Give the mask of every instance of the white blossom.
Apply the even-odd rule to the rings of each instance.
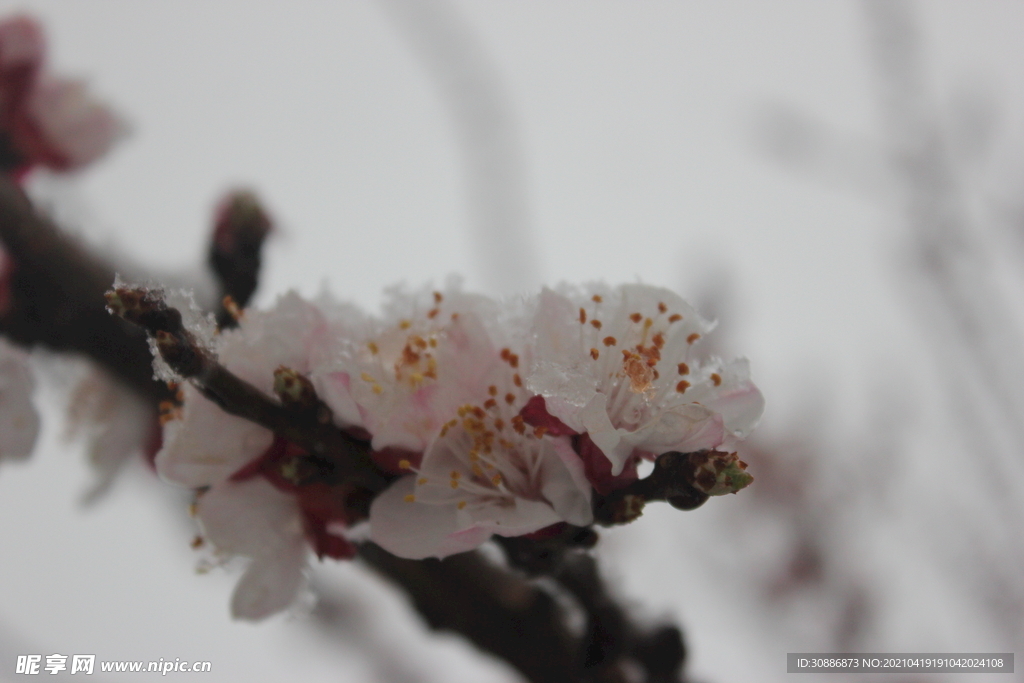
[[[495,328],[486,324],[494,317],[495,304],[484,297],[464,294],[454,282],[442,292],[425,289],[412,295],[399,289],[392,290],[383,320],[367,319],[360,334],[342,340],[331,356],[322,359],[313,370],[312,379],[320,397],[330,406],[341,423],[361,426],[370,433],[374,450],[393,447],[422,453],[444,423],[460,406],[481,396],[486,389],[486,377],[499,361],[494,336]]]
[[[750,381],[746,359],[724,362],[714,358],[702,359],[694,353],[698,341],[714,327],[681,298],[668,290],[642,285],[627,285],[612,289],[602,286],[541,292],[531,328],[535,337],[526,378],[527,388],[544,397],[547,411],[576,433],[585,433],[610,461],[612,475],[619,475],[635,452],[658,455],[668,451],[689,452],[729,445],[742,438],[754,427],[764,409],[762,395]]]
[[[236,618],[259,619],[290,606],[303,585],[309,550],[301,507],[296,496],[280,490],[258,474],[239,480],[238,472],[264,455],[275,441],[273,433],[262,426],[224,412],[189,383],[183,387],[183,401],[180,416],[165,423],[163,447],[156,457],[157,472],[167,481],[193,488],[210,487],[200,495],[194,510],[205,536],[221,554],[249,556],[251,563],[236,588],[232,601],[232,613]],[[320,353],[316,345],[330,341],[329,323],[319,309],[293,293],[281,297],[274,309],[264,312],[248,310],[237,329],[227,330],[213,341],[221,362],[235,374],[269,395],[273,389],[274,372],[281,364],[301,372],[309,372],[309,358]]]
[[[511,366],[490,376],[496,382],[488,386],[486,399],[477,404],[464,404],[442,427],[424,455],[421,463],[411,476],[404,477],[376,498],[371,508],[370,525],[373,540],[392,553],[405,558],[443,557],[475,548],[493,535],[514,536],[526,534],[563,521],[582,526],[592,523],[591,492],[582,461],[566,436],[546,436],[543,428],[528,427],[518,415],[527,395],[518,385],[518,356],[503,348],[498,358]]]

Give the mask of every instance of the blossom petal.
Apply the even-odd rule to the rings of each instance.
[[[272,445],[273,434],[265,428],[243,419],[226,413],[203,396],[191,384],[184,387],[185,400],[182,419],[168,421],[164,428],[164,445],[156,457],[156,468],[161,477],[170,482],[194,488],[211,485],[225,480]]]
[[[552,439],[550,448],[551,456],[544,458],[541,463],[540,478],[542,482],[541,493],[550,503],[558,517],[576,526],[586,526],[593,522],[593,515],[591,505],[591,486],[587,479],[583,462],[580,457],[573,449],[570,441],[564,438]]]
[[[263,478],[257,478],[241,482],[224,482],[213,487],[199,498],[197,512],[205,536],[218,550],[228,553],[256,557],[280,552],[304,537],[299,509],[295,498],[278,490]]]
[[[490,537],[491,531],[475,527],[460,530],[456,503],[439,505],[411,502],[407,498],[415,491],[415,478],[410,476],[399,479],[375,499],[370,509],[370,536],[373,541],[394,555],[409,559],[421,559],[429,557],[443,557],[476,548]]]
[[[234,618],[255,621],[260,620],[288,608],[305,585],[306,548],[300,537],[271,554],[260,555],[253,560],[236,586],[231,601],[231,613]]]

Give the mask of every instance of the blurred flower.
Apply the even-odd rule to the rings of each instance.
[[[28,354],[0,339],[0,460],[18,460],[27,458],[31,454],[39,432],[40,420],[31,398],[34,387],[34,380],[28,362]]]
[[[0,22],[0,131],[5,139],[0,144],[0,163],[6,170],[21,174],[38,164],[57,171],[71,171],[86,165],[102,156],[126,129],[126,125],[104,105],[91,97],[82,83],[53,76],[44,71],[45,43],[39,24],[27,16],[18,16]]]
[[[90,463],[96,475],[96,481],[85,496],[85,502],[93,502],[109,490],[118,473],[131,457],[143,451],[151,460],[159,446],[159,427],[154,410],[133,391],[97,367],[90,367],[72,392],[68,409],[67,438],[84,437]]]

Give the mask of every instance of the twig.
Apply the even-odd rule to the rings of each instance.
[[[312,456],[330,463],[333,477],[339,480],[349,480],[378,493],[390,481],[373,466],[368,443],[351,436],[335,426],[330,418],[330,412],[325,412],[317,405],[318,410],[297,410],[275,401],[222,366],[210,351],[202,347],[184,326],[180,312],[166,305],[161,292],[142,288],[120,287],[106,293],[105,297],[111,312],[143,328],[154,340],[161,356],[175,372],[188,379],[208,398],[226,412],[259,424],[303,448]],[[288,395],[287,384],[283,378],[294,379],[289,373],[279,372],[281,392]],[[301,390],[295,394],[295,402],[301,406],[305,398]]]

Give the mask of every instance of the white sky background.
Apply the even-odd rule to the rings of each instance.
[[[732,297],[722,322],[727,352],[747,355],[769,404],[763,428],[781,433],[810,399],[821,403],[841,433],[867,429],[881,391],[919,420],[912,435],[934,446],[938,437],[922,433],[942,418],[916,328],[899,291],[900,217],[884,203],[835,179],[825,181],[785,171],[757,150],[758,117],[770,104],[790,106],[861,142],[853,147],[870,159],[878,133],[878,112],[861,8],[857,2],[457,2],[454,6],[466,31],[492,62],[513,119],[535,277],[509,253],[482,248],[471,227],[464,154],[438,84],[401,25],[403,2],[54,2],[0,2],[4,15],[22,8],[44,20],[55,70],[85,79],[131,123],[132,133],[108,158],[72,181],[39,180],[38,192],[58,197],[85,241],[162,270],[194,269],[205,254],[212,206],[224,190],[241,184],[259,190],[282,228],[268,246],[257,302],[265,305],[290,287],[314,295],[325,281],[334,294],[374,308],[385,286],[404,280],[414,286],[458,272],[470,289],[505,288],[503,274],[523,272],[522,288],[561,281],[640,281],[675,288],[691,299],[718,285]],[[52,385],[39,395],[50,424],[30,464],[0,470],[0,680],[13,674],[13,653],[96,653],[100,659],[212,660],[216,680],[386,681],[417,672],[409,681],[511,681],[513,674],[467,655],[454,638],[435,646],[415,636],[401,607],[352,567],[328,568],[324,578],[373,617],[361,643],[317,633],[300,619],[253,626],[229,622],[228,600],[236,575],[195,576],[190,530],[180,501],[136,467],[100,504],[83,511],[77,501],[91,480],[78,448],[60,443]],[[609,577],[648,614],[680,619],[691,647],[693,670],[715,682],[784,679],[785,652],[807,648],[746,615],[746,604],[708,574],[736,563],[728,536],[704,552],[729,498],[690,514],[658,511],[605,539]],[[1009,2],[917,3],[933,93],[945,103],[964,83],[992,96],[1003,132],[987,177],[992,194],[1020,195],[1024,4]],[[920,581],[894,577],[890,595],[912,594],[906,612],[888,622],[879,650],[992,650],[984,625],[956,595],[931,595],[928,560],[908,560],[902,572]],[[365,656],[377,643],[391,646],[397,659],[409,648],[408,668],[395,672]],[[898,543],[885,539],[865,543],[882,566]],[[910,448],[927,459],[919,439]]]

